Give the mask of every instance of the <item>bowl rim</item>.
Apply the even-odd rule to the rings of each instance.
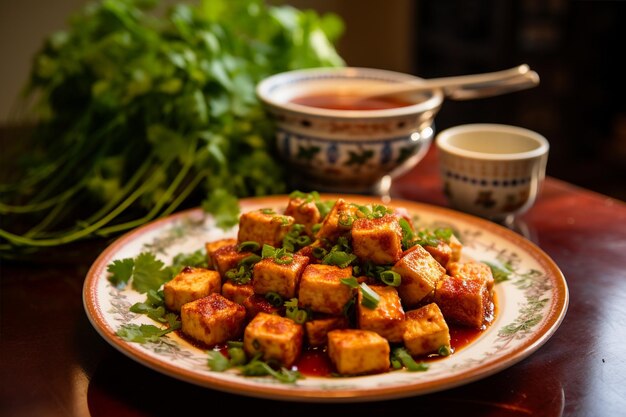
[[[522,127],[513,125],[493,123],[471,123],[450,127],[441,131],[436,135],[435,142],[436,147],[442,152],[461,157],[480,160],[499,161],[505,161],[526,160],[540,157],[547,154],[550,148],[549,141],[541,134],[535,131]],[[459,135],[481,133],[481,132],[496,133],[503,133],[525,137],[534,141],[537,143],[537,147],[531,150],[521,152],[509,153],[491,153],[467,150],[456,146],[450,143],[450,139]]]
[[[424,79],[411,74],[382,69],[361,67],[351,67],[324,67],[300,69],[282,72],[266,77],[257,84],[256,95],[266,106],[302,115],[332,118],[351,119],[373,119],[415,115],[430,111],[436,110],[443,104],[444,96],[442,89],[433,89],[429,98],[424,101],[412,105],[378,110],[341,110],[320,108],[298,104],[292,102],[276,100],[272,95],[272,90],[285,83],[308,79],[315,77],[327,77],[334,74],[340,78],[356,78],[361,77],[395,82],[410,81],[420,81]]]

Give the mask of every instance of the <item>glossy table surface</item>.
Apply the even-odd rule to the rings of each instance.
[[[88,268],[108,242],[94,241],[64,248],[35,262],[3,262],[1,266],[0,341],[0,416],[160,416],[207,415],[218,410],[225,415],[241,415],[261,412],[271,416],[402,415],[412,409],[411,415],[514,416],[625,416],[626,403],[626,203],[548,177],[535,206],[520,219],[516,230],[538,245],[557,263],[567,280],[570,296],[569,310],[557,332],[537,351],[519,363],[490,377],[456,388],[432,394],[388,401],[346,404],[302,403],[281,402],[234,395],[195,386],[152,371],[121,354],[98,335],[86,317],[82,301],[83,282]],[[445,206],[436,164],[436,151],[432,149],[419,166],[393,183],[391,196]]]

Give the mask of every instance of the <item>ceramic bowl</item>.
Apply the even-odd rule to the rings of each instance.
[[[335,95],[339,97],[363,94],[385,86],[418,81],[422,79],[408,74],[368,68],[343,67],[296,70],[275,75],[265,79],[257,87],[257,95],[275,122],[277,146],[280,155],[288,165],[292,187],[307,190],[348,193],[385,193],[394,178],[414,167],[423,157],[433,141],[434,134],[433,121],[442,104],[444,97],[440,90],[432,90],[404,98],[404,106],[370,110],[325,108],[293,102],[305,97]]]

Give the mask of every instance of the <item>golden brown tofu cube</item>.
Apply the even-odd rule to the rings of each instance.
[[[398,292],[402,301],[407,308],[411,308],[415,306],[434,290],[437,283],[445,273],[445,269],[420,245],[416,245],[406,252],[402,257],[391,269],[400,274],[402,279],[401,284],[398,288]]]
[[[372,331],[355,329],[339,329],[328,332],[328,353],[331,360],[338,372],[343,375],[355,375],[385,372],[389,370],[390,364],[389,356],[390,354],[390,349],[388,341],[377,333]]]
[[[462,245],[458,239],[453,235],[449,238],[449,242],[442,241],[441,240],[437,246],[424,246],[424,249],[426,249],[445,269],[449,263],[454,262],[458,262],[461,255]]]
[[[236,244],[222,246],[213,252],[212,257],[216,269],[220,274],[224,281],[227,271],[238,267],[238,263],[254,253],[246,251],[242,252],[238,252]]]
[[[331,243],[334,243],[340,237],[349,233],[351,229],[352,223],[355,218],[358,207],[340,198],[335,203],[330,211],[324,219],[317,235],[318,240],[327,240]]]
[[[491,268],[486,264],[482,262],[470,261],[472,262],[453,262],[448,265],[448,274],[452,276],[458,276],[468,280],[471,279],[485,282],[489,291],[492,291],[494,284],[494,280]]]
[[[232,340],[237,339],[241,336],[245,323],[246,312],[244,307],[225,298],[221,295],[217,293],[213,293],[207,296],[183,305],[181,309],[181,321],[182,325],[181,329],[183,333],[192,338],[209,346],[213,346],[219,344]]]
[[[253,241],[259,243],[259,245],[267,244],[276,247],[280,247],[285,236],[294,222],[294,217],[279,214],[269,209],[262,209],[245,213],[240,216],[238,235],[238,242]]]
[[[315,318],[304,323],[304,329],[310,346],[325,346],[328,342],[328,332],[337,329],[346,329],[350,327],[350,322],[346,316],[329,316],[325,317]]]
[[[305,256],[294,254],[290,263],[284,264],[278,264],[271,258],[267,258],[263,259],[254,265],[253,270],[252,284],[256,294],[264,295],[270,292],[274,292],[280,295],[284,298],[291,298],[296,296],[296,290],[303,271],[309,262],[309,258]]]
[[[236,239],[232,238],[227,238],[225,239],[221,239],[214,241],[205,243],[206,254],[207,256],[207,264],[209,269],[218,270],[217,265],[215,261],[214,256],[215,251],[216,251],[222,247],[231,245],[236,245]]]
[[[258,313],[263,312],[269,314],[277,314],[281,311],[281,307],[274,306],[262,295],[255,294],[243,300],[243,305],[246,310],[246,319],[249,321],[253,319]]]
[[[170,310],[179,312],[183,304],[199,299],[215,292],[220,292],[221,282],[221,277],[217,271],[210,270],[203,268],[196,268],[187,266],[171,280],[164,284],[163,292],[165,305]]]
[[[363,218],[358,219],[353,222],[351,234],[354,254],[358,256],[360,259],[367,260],[379,265],[392,264],[398,261],[402,254],[402,231],[397,218],[395,215],[386,215],[382,217],[373,219]]]
[[[328,316],[330,317],[318,318],[305,322],[305,330],[309,345],[314,347],[327,345],[327,335],[329,331],[337,329],[344,329],[348,328],[350,324],[346,316]]]
[[[251,284],[237,284],[230,281],[226,281],[222,286],[221,292],[224,297],[239,304],[243,305],[245,300],[253,295],[254,295],[254,290]]]
[[[294,198],[289,200],[287,207],[285,211],[285,215],[292,216],[295,223],[304,225],[307,235],[313,236],[312,227],[321,222],[321,215],[314,201],[310,201],[308,202],[301,198]]]
[[[438,246],[433,246],[429,245],[423,246],[426,251],[431,254],[431,255],[439,264],[445,268],[452,256],[452,251],[451,247],[447,243],[443,241],[439,241]]]
[[[262,312],[257,314],[251,322],[246,327],[244,333],[244,349],[249,356],[253,356],[258,353],[262,353],[262,359],[266,361],[271,360],[275,360],[281,365],[288,368],[294,363],[301,353],[303,337],[303,330],[302,326],[287,318]]]
[[[358,305],[357,310],[358,326],[360,329],[373,331],[379,334],[390,342],[402,342],[405,329],[405,315],[399,295],[394,287],[388,286],[373,285],[369,287],[376,292],[380,297],[377,307],[373,310],[362,305],[363,295],[361,291],[358,292]]]
[[[465,326],[476,328],[482,328],[484,324],[492,321],[494,309],[493,301],[486,280],[466,279],[461,276],[451,276],[445,275],[439,282],[435,291],[434,300],[440,308],[448,324],[452,322]]]
[[[299,306],[309,308],[314,311],[334,315],[341,315],[346,304],[353,296],[353,289],[341,282],[341,279],[352,277],[352,267],[340,268],[338,266],[321,264],[309,264],[304,270],[301,277],[298,295]]]
[[[413,356],[426,354],[438,351],[440,347],[445,346],[450,347],[450,336],[448,326],[440,309],[434,302],[417,309],[406,312],[406,328],[403,338],[406,349]]]

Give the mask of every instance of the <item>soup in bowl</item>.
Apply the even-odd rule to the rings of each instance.
[[[436,89],[400,97],[392,96],[371,97],[373,93],[386,86],[396,86],[400,83],[413,83],[422,79],[412,75],[380,69],[345,67],[295,70],[268,77],[257,86],[257,95],[275,122],[277,146],[280,155],[288,165],[292,188],[347,193],[386,193],[392,179],[411,169],[422,159],[434,139],[433,121],[444,100],[443,91]]]

